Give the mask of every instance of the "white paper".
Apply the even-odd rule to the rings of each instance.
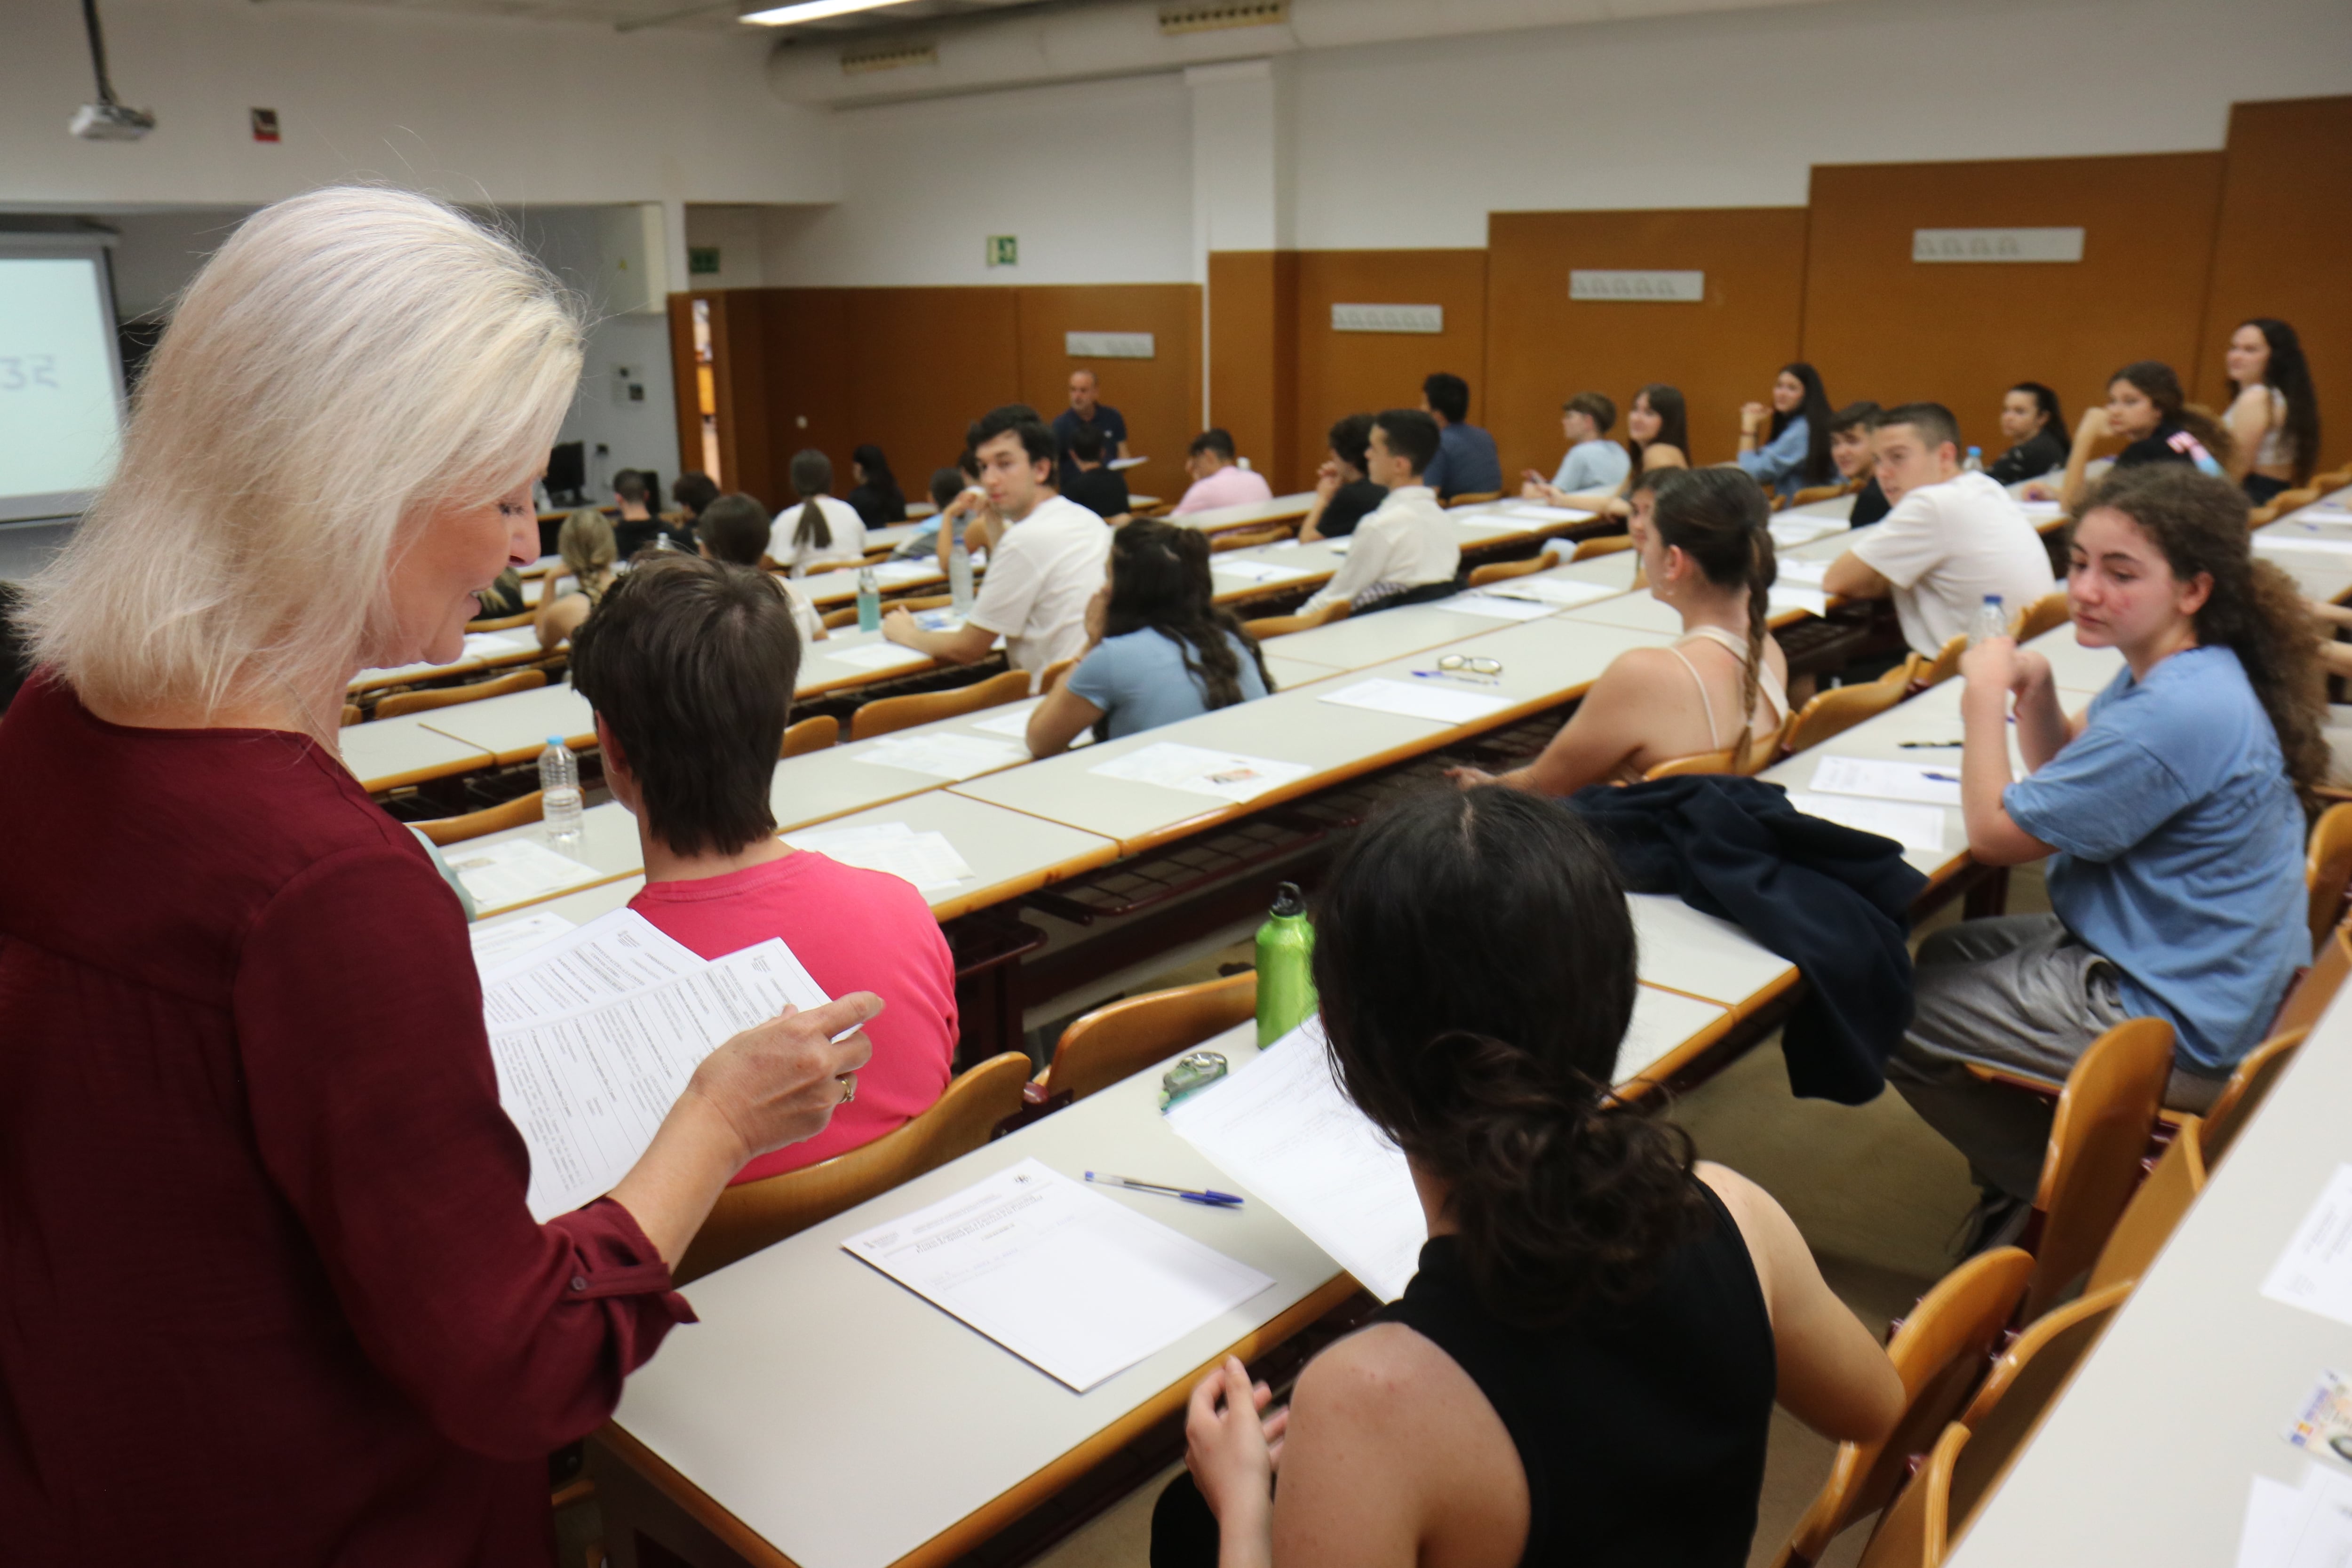
[[[625,906],[572,930],[484,974],[484,1019],[491,1034],[587,1010],[698,971],[706,961]]]
[[[1166,1112],[1169,1125],[1255,1198],[1264,1200],[1384,1302],[1398,1299],[1417,1269],[1420,1248],[1427,1238],[1426,1223],[1404,1156],[1339,1089],[1331,1073],[1318,1019],[1310,1019],[1228,1077],[1181,1100]]]
[[[846,829],[815,829],[787,835],[784,840],[795,848],[818,852],[841,863],[897,876],[927,894],[953,889],[977,875],[943,834],[934,831],[916,833],[904,822]]]
[[[519,653],[539,653],[540,646],[535,633],[519,629],[501,632],[465,634],[464,651],[466,657],[487,658]]]
[[[1488,618],[1517,622],[1541,618],[1557,613],[1557,606],[1541,601],[1495,595],[1477,590],[1436,602],[1435,607]]]
[[[2062,502],[2054,500],[2017,500],[2016,504],[2020,510],[2030,520],[2044,520],[2063,515],[2063,506]]]
[[[2261,1294],[2267,1299],[2300,1308],[2342,1323],[2352,1324],[2352,1164],[2338,1164],[2263,1284]]]
[[[1832,533],[1850,531],[1845,521],[1790,513],[1769,522],[1769,529],[1777,547],[1794,548]]]
[[[597,880],[604,873],[558,852],[536,837],[519,837],[450,847],[443,857],[460,878],[478,910],[495,910]]]
[[[1502,515],[1553,522],[1577,522],[1590,521],[1598,515],[1594,512],[1528,501],[1518,501],[1507,504],[1497,509]]]
[[[1783,613],[1791,610],[1800,610],[1817,616],[1825,616],[1828,610],[1828,595],[1821,588],[1798,585],[1776,585],[1769,591],[1769,610],[1773,613]]]
[[[920,629],[936,632],[950,632],[960,628],[964,623],[964,617],[950,607],[941,607],[912,613],[915,623]]]
[[[2344,1568],[2352,1562],[2352,1478],[2315,1463],[2308,1466],[2299,1489],[2260,1476],[2253,1479],[2237,1558],[2240,1568]]]
[[[734,1034],[776,1016],[788,1003],[809,1009],[827,1000],[780,939],[772,939],[677,978],[572,1016],[493,1034],[489,1041],[502,1106],[523,1136],[530,1156],[530,1211],[541,1223],[593,1200],[611,1189],[640,1157],[700,1060]]]
[[[922,773],[949,780],[960,780],[1030,760],[1026,745],[949,731],[887,735],[849,753],[856,762]]]
[[[940,576],[936,559],[886,562],[872,568],[878,586],[885,587],[901,586]]]
[[[1312,773],[1308,765],[1216,752],[1173,742],[1157,742],[1090,768],[1090,773],[1139,782],[1242,804]]]
[[[1370,679],[1321,697],[1323,702],[1451,724],[1466,722],[1488,717],[1511,706],[1508,699],[1453,689],[1443,683]]]
[[[1945,813],[1937,806],[1857,796],[1790,792],[1790,804],[1801,813],[1899,841],[1908,849],[1943,854],[1947,849]]]
[[[2252,548],[2266,553],[2285,552],[2305,552],[2343,555],[2352,555],[2352,540],[2328,537],[2298,530],[2283,534],[2273,528],[2256,531],[2252,537]]]
[[[988,717],[971,721],[968,728],[991,734],[1004,735],[1025,741],[1030,717],[1045,699],[1035,698],[993,709]],[[1069,749],[1074,750],[1094,743],[1095,739],[1092,729],[1080,732],[1069,744]]]
[[[1140,466],[1151,460],[1147,457],[1113,458],[1104,465],[1107,468],[1116,471],[1122,471]]]
[[[1572,607],[1619,595],[1626,589],[1574,578],[1530,575],[1508,579],[1489,584],[1480,590],[1484,594],[1539,602],[1557,606]]]
[[[1831,562],[1808,558],[1783,558],[1777,562],[1777,575],[1780,583],[1801,586],[1822,587]]]
[[[2283,1568],[2292,1554],[2305,1500],[2305,1494],[2285,1483],[2260,1475],[2253,1477],[2236,1560],[2238,1568]]]
[[[1816,765],[1810,786],[1812,791],[1957,806],[1961,805],[1958,763],[1920,763],[1834,755],[1822,757]]]
[[[847,1251],[1080,1394],[1148,1358],[1271,1287],[1274,1280],[1112,1197],[1058,1173],[1032,1157],[937,1203],[847,1238]]]
[[[1280,565],[1262,561],[1235,559],[1232,556],[1213,558],[1211,570],[1214,573],[1263,584],[1268,584],[1306,578],[1317,574],[1309,570]]]
[[[543,910],[507,921],[475,924],[469,928],[469,938],[477,968],[486,978],[520,957],[575,927],[575,922],[557,913]]]
[[[878,641],[836,651],[826,651],[824,657],[834,662],[869,671],[928,662],[929,656],[918,650],[892,643]]]
[[[1614,1065],[1615,1082],[1621,1084],[1643,1075],[1660,1059],[1718,1020],[1728,1009],[1721,1005],[1647,984],[1637,984],[1633,1011]]]

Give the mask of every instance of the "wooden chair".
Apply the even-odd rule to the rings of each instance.
[[[1092,1011],[1072,1023],[1057,1041],[1053,1060],[1036,1080],[1045,1098],[1068,1092],[1074,1100],[1085,1098],[1254,1016],[1256,998],[1256,973],[1249,973],[1122,1000]]]
[[[1050,693],[1079,662],[1078,658],[1074,657],[1051,663],[1039,674],[1035,690],[1040,694]]]
[[[726,1188],[673,1274],[677,1284],[685,1285],[985,1144],[998,1123],[1019,1112],[1030,1062],[1022,1052],[1005,1052],[982,1062],[952,1081],[940,1100],[921,1114],[868,1144],[799,1170]]]
[[[2309,927],[2315,954],[2326,943],[2329,934],[2343,921],[2347,889],[2352,889],[2352,802],[2331,805],[2314,824],[2307,841],[2306,880]]]
[[[2141,1279],[2200,1190],[2206,1179],[2201,1119],[2192,1115],[2184,1117],[2162,1155],[2134,1194],[2094,1264],[2084,1289],[2086,1299],[2114,1285]]]
[[[2277,519],[2280,510],[2275,501],[2252,510],[2249,514],[2248,524],[2250,531],[2266,526]]]
[[[2258,1110],[2300,1048],[2308,1031],[2299,1027],[2272,1037],[2239,1061],[2227,1084],[2205,1114],[2201,1132],[2201,1152],[2209,1171],[2219,1166],[2237,1135]]]
[[[962,688],[877,700],[861,704],[851,716],[848,740],[862,741],[921,724],[959,716],[1024,699],[1030,695],[1030,673],[1013,668]]]
[[[414,826],[437,847],[446,847],[492,833],[523,826],[541,820],[541,791],[535,790],[500,805],[457,816],[417,822]]]
[[[1491,502],[1501,499],[1502,491],[1496,490],[1485,492],[1464,492],[1455,494],[1445,502],[1447,510]]]
[[[2023,643],[2068,623],[2071,619],[2071,605],[2066,592],[2060,590],[2045,595],[2020,611],[2013,624],[2012,635],[2017,642]]]
[[[1948,1425],[1883,1517],[1859,1561],[1859,1568],[1938,1568],[1945,1559],[1953,1531],[1949,1515],[1950,1494],[1955,1465],[1970,1439],[1969,1428],[1957,1421]]]
[[[2000,1356],[1957,1424],[1970,1435],[1965,1450],[1958,1453],[1949,1476],[1948,1528],[1955,1533],[1965,1529],[1979,1506],[1998,1486],[2134,1287],[2126,1280],[2053,1310],[2022,1331]]]
[[[1310,613],[1258,618],[1242,623],[1244,631],[1255,640],[1260,641],[1329,624],[1346,618],[1352,608],[1348,600],[1335,600]]]
[[[837,718],[826,715],[819,715],[791,724],[784,732],[780,751],[780,761],[833,747],[838,740],[840,727]]]
[[[1960,635],[1949,639],[1932,660],[1924,660],[1915,653],[1912,659],[1916,666],[1910,677],[1910,689],[1915,693],[1936,686],[1958,674],[1960,658],[1968,646],[1966,635]]]
[[[1633,547],[1630,533],[1589,538],[1578,542],[1570,559],[1573,563],[1628,551]]]
[[[2323,492],[2315,484],[2283,491],[2273,499],[2268,505],[2274,517],[2283,516],[2317,500]]]
[[[888,601],[882,605],[883,613],[902,608],[913,613],[946,606],[952,603],[950,595],[937,595]],[[853,604],[824,613],[820,617],[823,625],[829,630],[856,625],[857,620],[856,606]]]
[[[1927,1447],[1976,1389],[1990,1353],[2025,1292],[2034,1265],[2031,1256],[2013,1247],[1982,1252],[1954,1268],[1919,1301],[1886,1346],[1905,1392],[1905,1409],[1889,1436],[1879,1443],[1841,1443],[1829,1477],[1775,1560],[1775,1568],[1815,1563],[1843,1530],[1889,1502],[1901,1480],[1910,1456]]]
[[[345,703],[341,709],[341,726],[347,727],[362,722],[363,719],[362,710],[356,704]]]
[[[1788,504],[1792,507],[1807,505],[1839,498],[1848,493],[1857,487],[1842,480],[1835,483],[1801,488],[1790,498]]]
[[[1644,774],[1644,781],[1696,774],[1730,774],[1751,777],[1767,768],[1778,758],[1782,732],[1778,731],[1760,736],[1751,736],[1744,748],[1737,746],[1666,761],[1654,765]]]
[[[1906,672],[1898,667],[1874,682],[1834,688],[1818,693],[1787,721],[1779,752],[1784,756],[1809,749],[1898,704],[1907,693]]]
[[[521,669],[500,678],[470,685],[402,693],[382,699],[376,706],[375,716],[381,720],[542,688],[548,684],[548,672],[541,668]]]
[[[2352,485],[2352,466],[2347,466],[2329,473],[2313,476],[2309,487],[2323,495]]]
[[[1495,583],[1537,573],[1549,568],[1554,563],[1541,553],[1526,560],[1496,563],[1473,568],[1466,580],[1466,587],[1475,589]]]
[[[2306,1028],[2315,1024],[2331,1002],[2347,976],[2352,976],[2352,930],[2341,926],[2316,949],[2313,963],[2294,985],[2273,1024],[2273,1033]]]
[[[1210,542],[1212,552],[1223,552],[1278,542],[1293,536],[1296,525],[1285,523],[1250,529],[1236,530],[1212,535]]]
[[[2118,1024],[2092,1043],[2077,1060],[2058,1100],[2030,1225],[2035,1265],[2021,1319],[2031,1323],[2054,1304],[2095,1261],[2140,1181],[2142,1161],[2172,1069],[2174,1031],[2169,1022],[2138,1017]]]
[[[479,619],[467,623],[467,631],[470,633],[489,632],[514,628],[533,624],[536,617],[536,609],[529,609],[508,616]]]

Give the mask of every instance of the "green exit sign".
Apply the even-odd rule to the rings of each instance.
[[[1018,247],[1017,236],[988,236],[986,251],[987,264],[990,268],[1018,266]]]
[[[688,252],[689,274],[698,276],[719,274],[721,270],[720,248],[716,247],[689,247]]]

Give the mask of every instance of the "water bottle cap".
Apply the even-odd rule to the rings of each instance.
[[[547,744],[551,747],[562,747],[564,743],[562,736],[551,735],[547,738]]]
[[[1988,594],[1983,596],[1983,604],[1997,605],[2003,602],[2002,595],[1996,594]]]
[[[1270,912],[1276,917],[1296,917],[1306,913],[1306,903],[1301,891],[1296,884],[1287,881],[1278,884],[1276,896]]]

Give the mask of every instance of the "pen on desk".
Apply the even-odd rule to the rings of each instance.
[[[1110,1173],[1088,1171],[1084,1173],[1086,1182],[1153,1193],[1210,1206],[1233,1208],[1242,1206],[1244,1200],[1240,1195],[1206,1189],[1195,1191],[1168,1184],[1150,1183]]]
[[[1930,781],[1958,784],[1962,782],[1960,775],[1931,771],[1923,771],[1920,776]]]
[[[1416,678],[1449,679],[1465,683],[1489,685],[1499,684],[1499,680],[1492,678],[1457,674],[1448,671],[1416,669],[1409,672]]]
[[[1897,743],[1899,749],[1959,749],[1964,747],[1964,742],[1959,740],[1946,742],[1918,741],[1905,741]]]

